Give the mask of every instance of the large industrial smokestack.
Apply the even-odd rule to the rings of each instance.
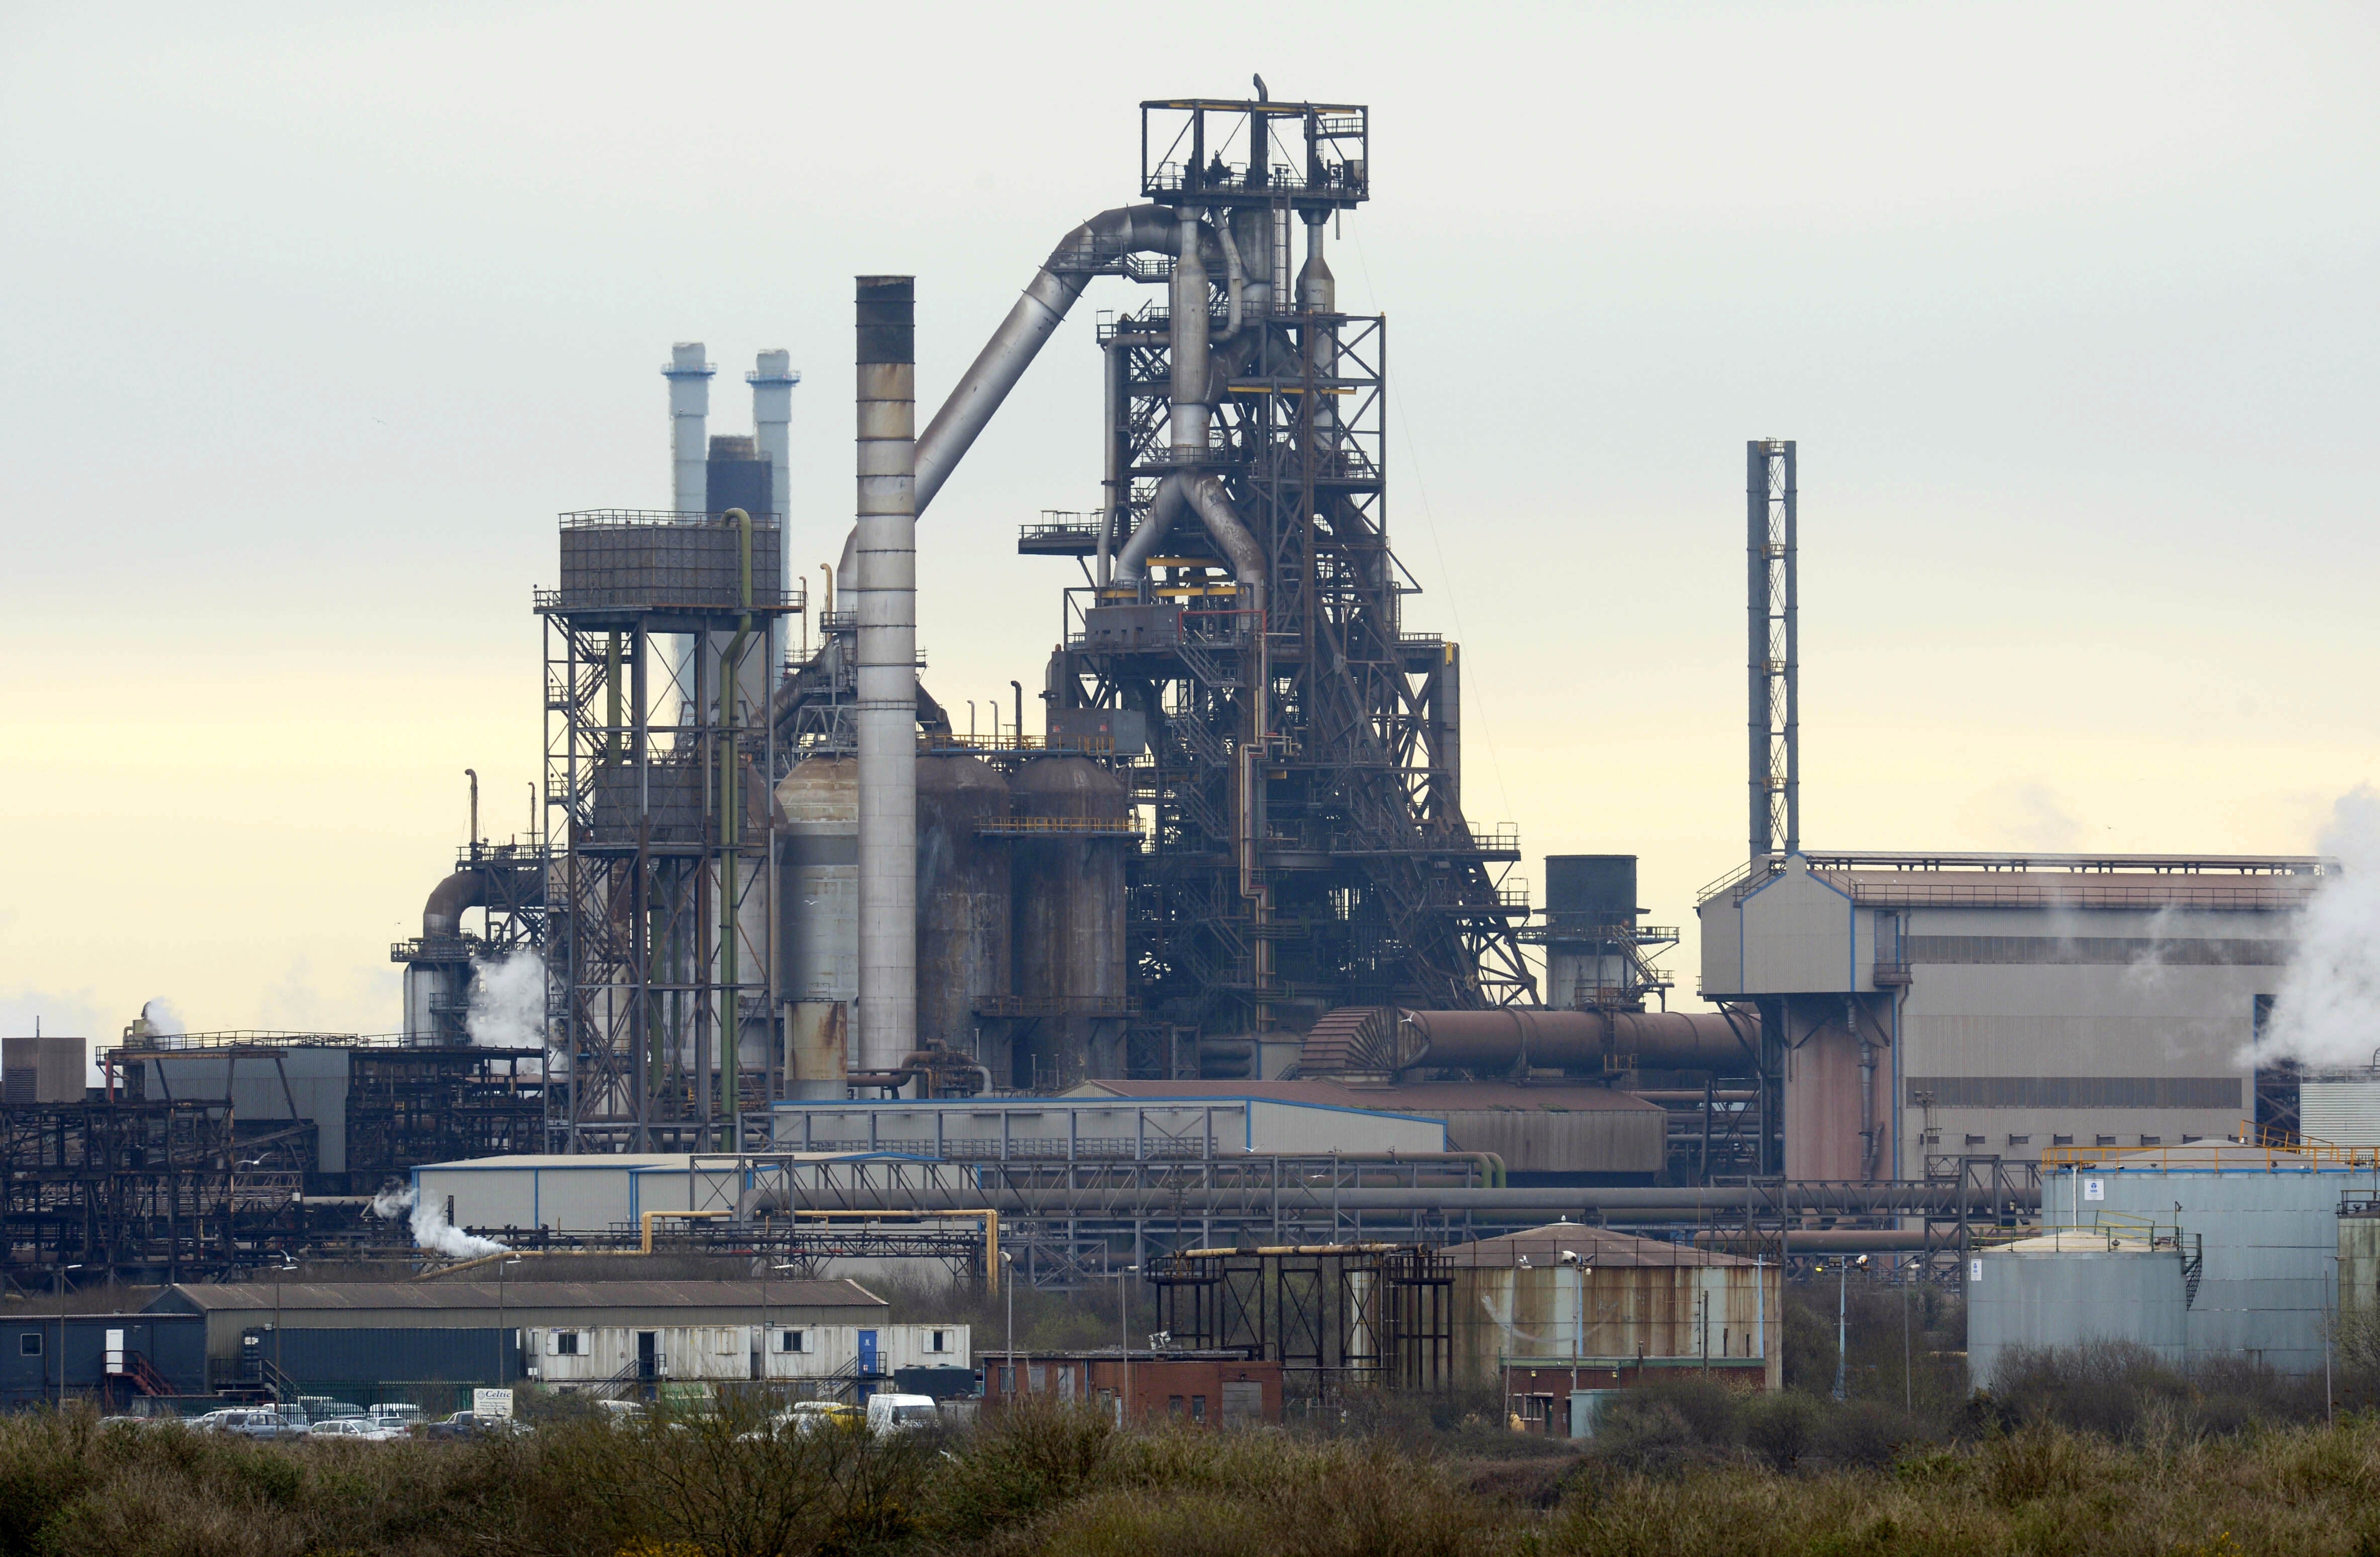
[[[791,389],[800,382],[800,374],[790,369],[790,353],[783,348],[759,352],[747,381],[752,385],[754,427],[759,454],[771,462],[771,510],[777,516],[783,554],[779,575],[787,586],[802,573],[794,554],[794,529],[790,520],[790,439]],[[773,685],[785,660],[785,618],[771,618],[769,681]]]
[[[670,385],[670,405],[673,431],[673,509],[682,513],[708,512],[707,472],[707,420],[710,380],[715,371],[706,359],[703,343],[676,343],[670,365],[662,370]]]
[[[857,1070],[896,1071],[914,1048],[917,1024],[916,863],[916,741],[914,285],[909,276],[862,276],[856,286],[857,351],[857,675],[856,721],[858,763],[859,955]]]

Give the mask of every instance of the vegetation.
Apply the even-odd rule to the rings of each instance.
[[[0,1557],[1251,1557],[1276,1552],[1342,1557],[1851,1557],[1854,1554],[2380,1554],[2380,1414],[2358,1409],[2380,1377],[2380,1343],[2343,1334],[2332,1387],[2230,1366],[2184,1378],[2124,1346],[2019,1358],[1991,1397],[1969,1399],[1960,1387],[1956,1311],[1915,1294],[1903,1345],[1900,1294],[1853,1295],[1843,1403],[1834,1402],[1833,1292],[1791,1297],[1784,1321],[1798,1358],[1786,1392],[1767,1397],[1694,1374],[1626,1394],[1586,1446],[1511,1432],[1496,1393],[1355,1395],[1277,1429],[1120,1431],[1096,1414],[1037,1402],[977,1428],[877,1440],[859,1430],[773,1431],[763,1399],[733,1397],[702,1413],[616,1422],[565,1397],[541,1397],[532,1433],[455,1442],[261,1444],[169,1426],[101,1422],[85,1411],[0,1418]],[[1107,1325],[1019,1301],[1019,1344],[1065,1345],[1068,1323]]]

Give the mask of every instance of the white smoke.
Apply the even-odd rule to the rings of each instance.
[[[170,1002],[161,997],[145,1002],[140,1016],[152,1036],[166,1037],[186,1036],[187,1026]]]
[[[542,1050],[545,1046],[548,1003],[547,969],[535,950],[523,950],[501,960],[476,963],[465,1028],[473,1044],[491,1048]]]
[[[393,1186],[381,1190],[371,1198],[370,1210],[383,1220],[394,1220],[410,1210],[409,1228],[419,1248],[458,1259],[475,1259],[507,1252],[509,1247],[496,1240],[468,1234],[451,1225],[442,1206],[434,1202],[419,1202],[415,1191],[409,1188],[400,1190]]]
[[[2241,1053],[2242,1063],[2271,1064],[2283,1059],[2321,1066],[2368,1066],[2380,1046],[2380,794],[2364,785],[2338,801],[2321,847],[2339,861],[2338,872],[2325,877],[2301,917],[2296,944],[2282,977],[2262,1039]]]

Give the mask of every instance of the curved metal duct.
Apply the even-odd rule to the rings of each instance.
[[[916,509],[922,513],[1078,298],[1091,275],[1128,253],[1177,253],[1181,239],[1175,213],[1163,206],[1141,205],[1106,211],[1082,224],[1061,240],[916,443]],[[1200,259],[1229,265],[1213,231],[1201,227]]]
[[[422,933],[425,940],[453,939],[461,936],[461,915],[469,908],[486,906],[486,882],[481,872],[475,869],[459,870],[441,882],[427,899],[423,912]]]
[[[1554,1010],[1506,1007],[1471,1011],[1404,1012],[1401,1026],[1420,1040],[1405,1065],[1503,1071],[1534,1066],[1569,1070],[1619,1068],[1613,1062],[1631,1061],[1639,1068],[1742,1071],[1757,1062],[1756,1026],[1742,1035],[1724,1015]]]

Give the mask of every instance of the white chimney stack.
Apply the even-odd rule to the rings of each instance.
[[[715,371],[706,359],[705,347],[701,342],[676,343],[670,364],[662,371],[669,382],[673,438],[673,508],[679,513],[708,513],[707,466],[708,458],[707,428],[709,382]]]
[[[748,376],[753,396],[753,418],[758,452],[771,463],[771,506],[779,520],[782,554],[780,577],[788,590],[802,572],[795,559],[793,526],[790,521],[790,421],[792,388],[800,382],[800,374],[790,370],[790,354],[783,348],[759,352],[754,371]],[[772,686],[786,657],[786,618],[771,618],[769,681]]]

